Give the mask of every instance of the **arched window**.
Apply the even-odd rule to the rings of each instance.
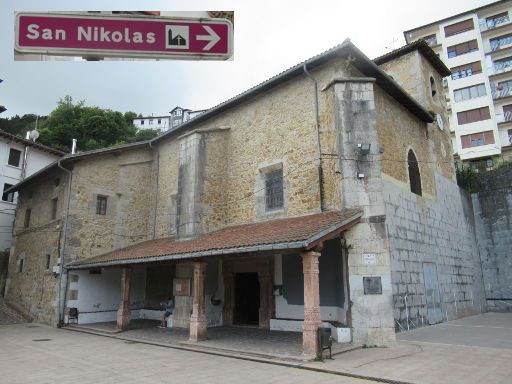
[[[422,195],[421,178],[419,170],[418,162],[414,153],[412,150],[409,150],[408,155],[408,168],[410,187],[411,192],[421,196]]]

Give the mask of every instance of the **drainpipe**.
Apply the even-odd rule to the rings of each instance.
[[[29,146],[27,145],[25,145],[23,160],[22,168],[21,173],[21,180],[25,179],[27,168],[28,154],[29,150]],[[28,140],[30,140],[30,132],[28,131],[27,130],[25,139]]]
[[[67,232],[67,228],[69,212],[70,201],[71,193],[72,175],[72,171],[68,169],[63,167],[61,164],[62,159],[60,159],[57,164],[58,167],[68,174],[68,179],[67,198],[66,207],[62,231],[61,240],[60,252],[59,253],[60,264],[59,287],[58,301],[59,327],[64,323],[65,315],[65,303],[67,295],[67,278],[64,290],[64,296],[62,299],[62,291],[64,268],[64,260]]]
[[[304,61],[303,68],[305,73],[311,80],[313,84],[314,96],[314,107],[316,128],[317,144],[317,160],[318,178],[320,198],[320,211],[323,212],[324,210],[323,197],[324,193],[323,188],[323,174],[321,162],[321,153],[320,132],[320,128],[318,106],[318,85],[316,79],[312,76],[308,70],[305,62]]]
[[[156,192],[155,199],[154,213],[153,220],[153,239],[155,239],[156,235],[156,222],[157,214],[158,202],[159,180],[159,151],[152,146],[152,142],[150,140],[149,143],[149,147],[155,151],[156,153],[156,176],[155,183],[156,181],[155,194]]]

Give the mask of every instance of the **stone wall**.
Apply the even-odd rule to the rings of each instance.
[[[477,233],[477,242],[481,257],[487,303],[490,311],[512,311],[512,260],[510,252],[512,248],[512,166],[508,165],[496,170],[482,175],[481,180],[482,191],[472,195]]]
[[[429,308],[431,322],[446,321],[485,311],[480,261],[475,239],[475,230],[471,202],[466,194],[453,182],[435,173],[437,199],[419,196],[410,192],[408,186],[390,179],[383,182],[386,211],[386,226],[388,234],[391,256],[392,279],[395,323],[397,331],[429,324],[429,314],[427,310],[427,302],[434,293],[426,293],[424,265],[431,262],[436,265],[440,303],[433,308]],[[438,311],[437,317],[432,311]]]
[[[59,265],[59,255],[62,226],[62,216],[64,211],[67,194],[67,176],[62,172],[48,174],[47,178],[23,190],[19,198],[15,221],[15,236],[10,250],[9,271],[5,295],[6,299],[14,303],[23,311],[38,321],[54,324],[58,321],[57,303],[58,299],[58,276],[53,274],[53,267]],[[57,197],[57,217],[52,220],[52,201]],[[25,228],[25,217],[27,209],[31,209],[29,226]]]

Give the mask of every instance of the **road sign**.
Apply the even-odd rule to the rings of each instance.
[[[15,50],[21,53],[32,53],[54,55],[105,57],[117,57],[203,60],[224,60],[232,57],[233,37],[233,29],[230,20],[220,19],[175,18],[147,16],[85,15],[79,14],[17,13],[15,23]]]

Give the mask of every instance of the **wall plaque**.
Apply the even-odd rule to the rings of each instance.
[[[180,278],[174,278],[173,281],[173,296],[190,296],[191,294],[191,281],[190,279]]]
[[[367,295],[371,295],[382,294],[382,288],[381,277],[379,276],[372,276],[370,277],[363,277],[364,294]]]

